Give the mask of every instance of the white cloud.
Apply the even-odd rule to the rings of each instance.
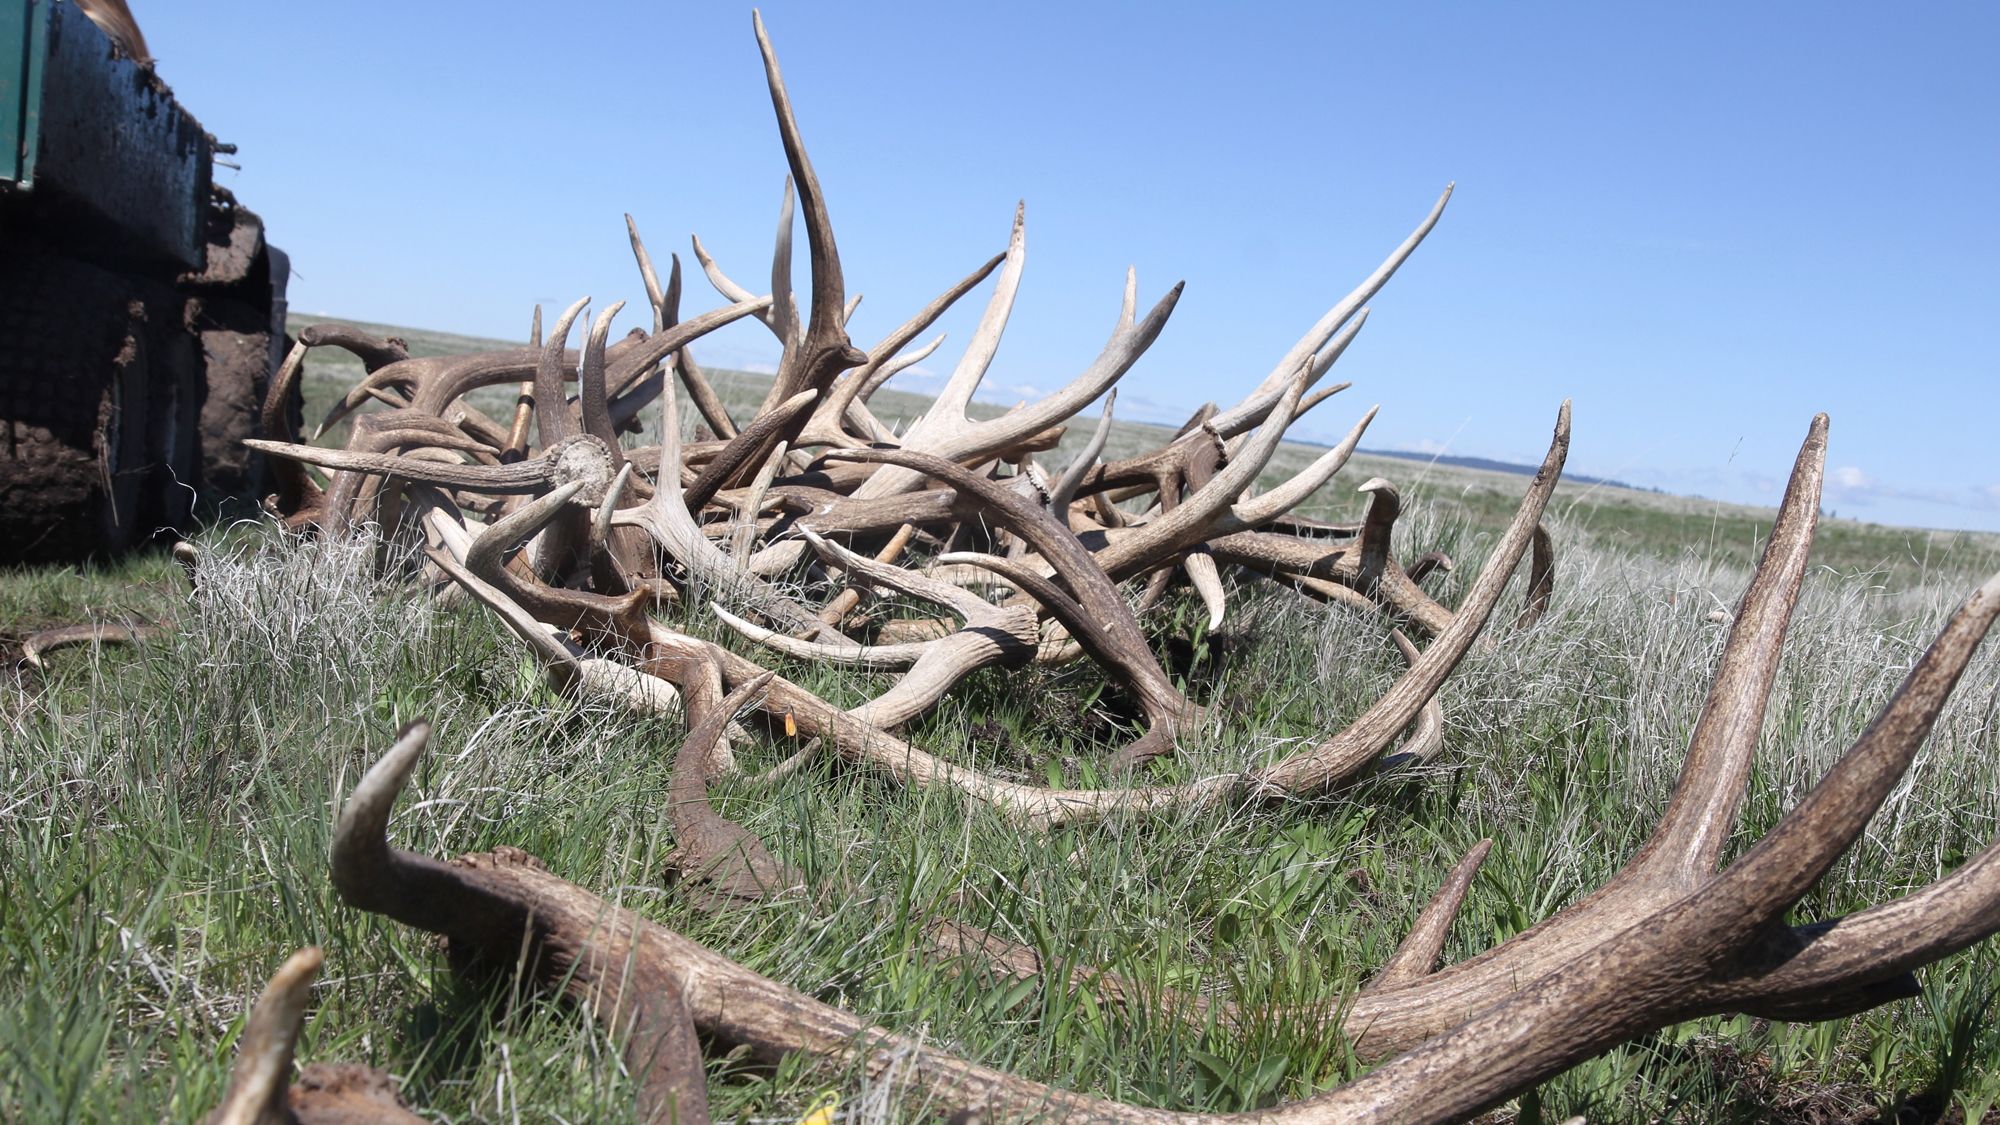
[[[1867,507],[1877,500],[1910,500],[1964,508],[1965,503],[1944,490],[1903,488],[1883,484],[1859,468],[1845,465],[1832,472],[1825,491],[1826,499],[1844,506]]]

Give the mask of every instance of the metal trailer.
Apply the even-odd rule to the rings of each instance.
[[[0,563],[60,560],[118,553],[233,497],[258,495],[262,467],[240,443],[257,433],[265,385],[289,345],[284,334],[287,258],[265,242],[261,220],[211,180],[214,155],[226,152],[175,99],[149,63],[131,59],[70,0],[0,0]]]

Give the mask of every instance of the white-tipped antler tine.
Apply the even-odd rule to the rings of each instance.
[[[1204,543],[1192,549],[1183,561],[1183,567],[1209,613],[1208,628],[1213,631],[1223,623],[1226,613],[1226,596],[1214,558]]]
[[[657,332],[666,326],[666,295],[630,213],[625,213],[628,230],[628,236],[654,315],[654,326],[653,331]]]
[[[1283,385],[1268,389],[1260,388],[1236,406],[1218,414],[1210,420],[1211,427],[1225,440],[1235,437],[1261,423],[1284,393]],[[1328,345],[1313,356],[1307,370],[1306,388],[1310,389],[1320,380],[1344,352],[1366,322],[1369,309],[1364,309]],[[1342,383],[1310,401],[1313,406],[1349,384]],[[1311,406],[1301,407],[1300,414]]]
[[[1018,204],[1009,243],[993,294],[974,334],[947,384],[913,432],[942,432],[965,424],[965,407],[981,382],[996,352],[1007,324],[1019,285],[1025,257],[1024,201]]]
[[[1087,445],[1066,469],[1050,491],[1048,505],[1058,522],[1068,527],[1068,507],[1085,474],[1093,467],[1107,442],[1113,418],[1113,412],[1117,391],[1115,387],[1107,393],[1099,423]]]
[[[1136,266],[1129,266],[1118,325],[1119,330],[1128,329],[1135,323],[1137,295]]]
[[[1364,282],[1339,302],[1293,347],[1259,386],[1260,393],[1281,385],[1290,373],[1308,356],[1315,352],[1364,304],[1384,285],[1436,224],[1456,185],[1447,186],[1424,221]]]
[[[791,174],[785,178],[780,217],[775,239],[771,275],[772,314],[771,327],[783,346],[794,346],[802,330],[791,280],[792,252],[792,237],[794,218],[794,189]]]
[[[864,403],[878,390],[897,374],[929,357],[944,342],[947,334],[941,334],[915,351],[898,356],[879,365],[862,384],[855,398]]]
[[[1007,259],[1005,253],[994,257],[932,301],[868,352],[867,362],[837,377],[828,397],[802,431],[799,445],[823,444],[846,448],[854,443],[843,434],[841,426],[854,421],[865,437],[887,438],[892,436],[868,412],[851,409],[856,400],[864,402],[882,383],[902,369],[928,355],[944,339],[942,335],[920,354],[898,360],[898,352]]]
[[[477,572],[501,565],[504,556],[516,549],[555,518],[566,504],[582,491],[585,482],[570,482],[531,502],[484,529],[474,540],[466,555],[466,566]]]
[[[952,610],[972,625],[1003,611],[961,587],[905,568],[861,555],[804,527],[799,530],[807,542],[822,559],[848,572],[850,584],[859,583],[888,587]]]
[[[700,242],[698,235],[691,235],[692,249],[705,274],[717,291],[734,303],[740,303],[756,299],[750,291],[735,283],[724,274]],[[768,326],[774,326],[776,322],[770,308],[767,307],[752,314]],[[773,295],[774,305],[777,298]]]
[[[609,535],[612,517],[633,473],[633,466],[628,460],[620,469],[612,485],[606,492],[602,502],[597,508],[593,518],[588,547],[592,555],[603,548]]]
[[[222,1101],[206,1120],[206,1125],[262,1125],[289,1120],[288,1097],[294,1053],[312,983],[324,961],[320,949],[308,945],[292,955],[269,980],[246,1021],[237,1046],[237,1056]]]
[[[1288,512],[1313,494],[1344,466],[1380,408],[1379,404],[1372,407],[1337,446],[1283,484],[1246,502],[1233,505],[1231,511],[1218,525],[1217,534],[1225,534],[1253,528]],[[1303,404],[1297,413],[1304,414]]]
[[[423,719],[407,724],[392,747],[366,772],[344,804],[335,831],[330,860],[332,881],[347,902],[364,910],[381,908],[384,892],[394,894],[392,878],[385,878],[392,861],[385,833],[396,798],[406,784],[431,734],[431,724]]]
[[[879,672],[903,671],[913,666],[935,642],[923,642],[888,645],[835,645],[801,640],[763,628],[731,613],[717,603],[710,606],[719,619],[750,641],[795,658],[825,662]]]
[[[1178,282],[1134,328],[1114,334],[1109,344],[1092,365],[1064,387],[1038,401],[992,419],[949,432],[934,441],[920,440],[913,434],[906,438],[905,446],[952,460],[969,461],[1014,445],[1066,420],[1110,389],[1125,375],[1157,338],[1172,313],[1184,286]],[[885,479],[886,470],[871,478],[862,488],[868,488]],[[897,484],[891,492],[907,487]]]
[[[1530,542],[1534,528],[1558,482],[1570,439],[1571,411],[1568,399],[1560,409],[1550,449],[1515,515],[1447,627],[1398,681],[1348,727],[1310,752],[1299,754],[1257,773],[1256,783],[1283,792],[1297,792],[1349,775],[1376,757],[1387,743],[1419,714],[1483,629],[1501,593]]]

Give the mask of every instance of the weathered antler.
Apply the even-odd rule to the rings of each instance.
[[[309,945],[291,956],[274,974],[248,1016],[237,1042],[237,1056],[220,1105],[203,1119],[203,1125],[423,1125],[424,1119],[408,1112],[386,1072],[362,1065],[318,1063],[305,1067],[296,1084],[290,1082],[296,1044],[313,981],[324,960],[320,949]]]

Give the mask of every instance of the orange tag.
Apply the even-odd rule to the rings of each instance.
[[[789,737],[796,737],[797,729],[792,712],[786,711],[784,717],[785,734]]]

